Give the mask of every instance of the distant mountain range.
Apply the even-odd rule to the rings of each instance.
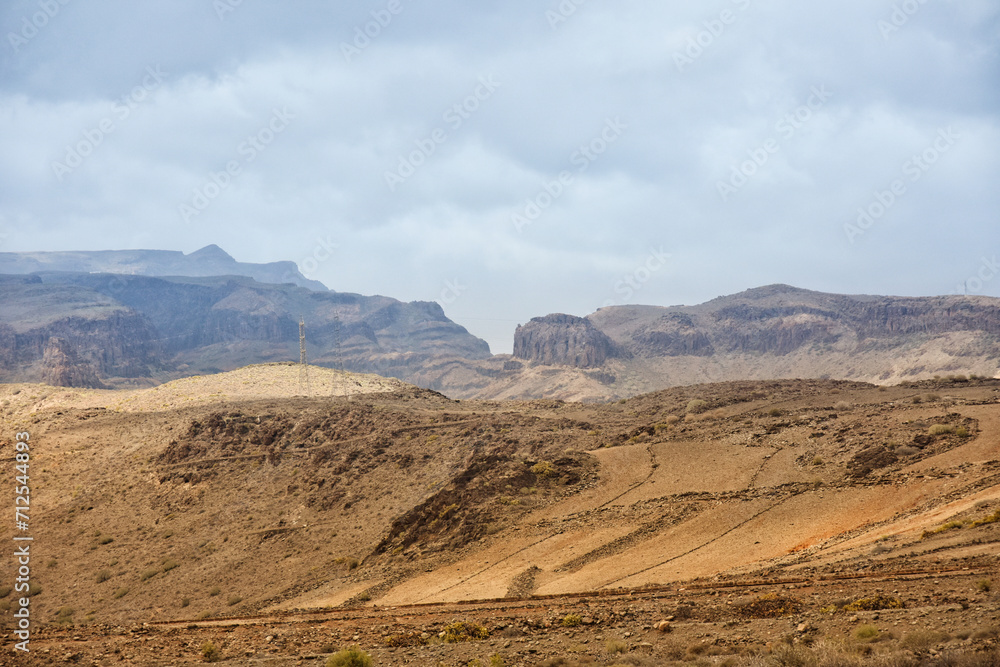
[[[0,253],[0,270],[12,275],[0,276],[0,381],[38,381],[75,386],[147,384],[183,376],[229,370],[252,363],[298,359],[298,321],[304,317],[309,363],[391,376],[459,398],[555,398],[567,400],[610,400],[673,386],[740,379],[825,378],[891,383],[954,374],[997,375],[1000,358],[1000,298],[964,296],[902,297],[832,295],[780,285],[757,288],[695,306],[619,306],[603,308],[585,318],[559,314],[535,318],[516,329],[513,355],[491,355],[487,344],[447,318],[438,304],[334,292],[301,276],[293,263],[247,264],[237,262],[215,245],[187,255],[162,251],[113,251],[94,253]]]
[[[88,386],[148,384],[183,376],[229,370],[252,363],[299,360],[299,321],[304,318],[308,360],[312,363],[407,379],[432,360],[447,355],[476,361],[490,356],[488,344],[447,318],[435,302],[404,303],[388,297],[333,292],[301,276],[292,261],[261,265],[239,263],[214,245],[188,255],[158,251],[115,251],[92,253],[5,253],[0,259],[3,270],[21,275],[0,275],[0,381],[44,381],[55,385]],[[216,268],[226,274],[205,276]],[[46,270],[24,273],[41,265]]]
[[[177,251],[153,250],[131,250],[0,253],[0,274],[28,274],[40,272],[63,272],[108,273],[131,275],[207,277],[211,276],[236,275],[251,277],[259,282],[276,284],[290,283],[316,291],[328,291],[327,287],[318,281],[308,279],[303,276],[294,262],[284,261],[262,264],[238,262],[218,246],[213,244],[188,254]]]

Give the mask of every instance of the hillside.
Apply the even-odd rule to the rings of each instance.
[[[515,637],[532,636],[537,659],[578,650],[581,656],[604,657],[603,638],[619,640],[626,649],[658,656],[713,636],[722,653],[764,649],[776,621],[740,617],[740,608],[758,596],[777,590],[791,606],[777,613],[780,634],[804,625],[813,638],[850,635],[860,615],[837,610],[840,599],[891,592],[904,608],[880,613],[897,624],[946,629],[949,642],[963,626],[973,632],[1000,620],[975,581],[995,576],[1000,504],[1000,381],[936,381],[889,388],[835,381],[736,382],[675,388],[604,406],[539,402],[457,402],[415,387],[346,376],[361,390],[345,396],[288,397],[299,386],[295,366],[275,365],[133,392],[0,384],[0,434],[29,430],[33,447],[33,562],[47,564],[32,573],[41,590],[32,603],[36,619],[51,627],[39,642],[89,659],[118,649],[141,664],[156,664],[165,646],[182,662],[197,661],[199,642],[212,637],[232,659],[324,652],[329,643],[358,642],[388,663],[481,658],[486,647],[423,648],[419,636],[457,618],[477,619],[495,635],[487,646],[517,664],[536,664]],[[592,619],[592,627],[560,628],[559,619],[570,612]],[[385,638],[414,632],[402,654],[387,648]],[[340,374],[309,368],[321,393]],[[667,615],[676,619],[670,636],[649,629]],[[149,622],[164,624],[129,634],[126,626]],[[461,601],[498,599],[508,602],[462,606]],[[988,647],[984,633],[969,646]]]
[[[429,360],[458,356],[474,360],[489,356],[487,344],[447,318],[438,304],[425,302],[404,303],[387,297],[330,292],[315,292],[289,284],[273,285],[235,276],[162,278],[88,273],[47,273],[0,277],[0,381],[40,381],[73,386],[114,386],[147,385],[180,377],[231,370],[252,363],[299,360],[299,318],[305,318],[308,360],[327,366],[405,378],[420,370]]]

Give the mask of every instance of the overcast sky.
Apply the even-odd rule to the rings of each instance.
[[[305,274],[337,290],[441,302],[447,314],[502,352],[510,352],[515,325],[554,311],[585,315],[609,303],[689,304],[779,281],[829,292],[916,295],[970,292],[1000,297],[1000,4],[993,0],[841,0],[821,3],[786,0],[715,0],[698,3],[643,0],[513,0],[503,3],[397,0],[351,2],[218,0],[147,1],[11,0],[0,8],[0,251],[152,248],[191,251],[214,242],[241,261],[295,260]]]

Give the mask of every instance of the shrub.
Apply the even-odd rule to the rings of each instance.
[[[184,608],[190,605],[190,599],[185,597],[181,599],[180,605],[183,609]]]
[[[628,649],[627,645],[623,642],[616,640],[609,640],[606,644],[606,650],[609,655],[613,655],[626,653]]]
[[[557,473],[557,469],[553,464],[547,461],[541,461],[530,468],[530,471],[534,474],[541,477],[554,477]]]
[[[149,568],[140,573],[140,581],[145,581],[155,576],[161,572],[158,568]]]
[[[109,580],[112,576],[111,570],[103,569],[97,573],[96,579],[97,583],[102,583]]]
[[[976,586],[978,591],[985,592],[990,592],[992,588],[992,581],[988,579],[984,579],[977,582]]]
[[[855,629],[854,636],[858,641],[870,643],[876,641],[880,638],[881,634],[877,627],[872,625],[862,625]]]
[[[226,602],[230,606],[234,606],[238,604],[243,600],[242,596],[236,595],[231,595]]]
[[[114,541],[114,537],[106,536],[101,538],[98,541],[100,545],[105,545],[109,544]]]
[[[897,598],[883,595],[877,595],[858,599],[843,607],[846,612],[865,611],[875,611],[885,609],[902,609],[904,606],[903,602]]]
[[[128,594],[129,588],[125,587],[121,587],[114,592],[113,597],[115,599],[119,599],[124,596]]]
[[[956,435],[963,438],[966,438],[970,436],[970,432],[968,430],[965,426],[960,426],[955,430]]]
[[[767,594],[747,603],[737,606],[736,611],[747,618],[773,618],[799,612],[803,605],[797,600],[790,598],[780,597],[774,594]]]
[[[172,559],[169,558],[164,560],[161,568],[164,573],[168,572],[180,565]]]
[[[779,417],[783,415],[783,411],[777,407],[773,407],[775,408],[771,408],[768,412],[768,415],[772,417]]]
[[[944,424],[933,424],[929,429],[929,435],[936,436],[954,433],[955,429],[953,426]]]
[[[503,658],[500,654],[495,654],[490,657],[489,667],[505,667],[505,662]]]
[[[222,590],[218,587],[212,587],[207,593],[211,596],[216,596],[220,594]]]
[[[222,656],[221,652],[213,642],[205,642],[201,648],[201,652],[204,662],[217,662],[221,660]]]
[[[0,586],[0,598],[6,598],[10,594],[13,589],[9,586]]]
[[[581,625],[582,620],[581,616],[577,614],[572,613],[567,615],[561,619],[561,625],[564,627],[575,627]]]
[[[708,409],[708,405],[707,401],[700,399],[693,399],[687,404],[686,412],[690,414],[699,414],[704,412]]]
[[[837,410],[842,411],[850,410],[853,407],[851,403],[846,401],[839,401],[834,404],[834,408]]]
[[[952,637],[948,634],[943,632],[932,630],[910,632],[904,635],[901,641],[902,646],[909,649],[927,649],[937,644],[949,641]]]
[[[370,655],[358,647],[352,647],[340,651],[329,657],[326,663],[326,667],[373,667],[374,663]]]
[[[445,627],[442,638],[445,643],[453,643],[466,642],[476,640],[483,640],[489,638],[489,631],[483,626],[475,623],[458,621],[452,623]]]
[[[58,610],[55,623],[63,625],[71,625],[73,622],[73,617],[75,610],[71,607],[66,606]]]
[[[32,596],[37,596],[43,592],[41,585],[33,581],[29,583],[28,593],[29,597]]]

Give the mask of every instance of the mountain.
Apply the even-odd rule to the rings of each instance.
[[[316,291],[328,291],[321,282],[304,278],[293,261],[281,261],[262,264],[238,262],[218,246],[213,244],[188,254],[177,251],[153,250],[127,250],[0,253],[0,274],[29,274],[39,272],[64,272],[109,273],[130,275],[203,277],[223,275],[247,276],[263,283],[290,283]]]
[[[697,306],[619,306],[603,308],[585,318],[559,314],[536,318],[516,329],[513,355],[464,365],[451,361],[421,371],[422,385],[461,398],[557,398],[567,400],[612,400],[670,387],[733,380],[764,380],[786,378],[831,378],[887,384],[953,374],[996,375],[1000,364],[1000,298],[964,296],[910,297],[834,295],[774,284],[719,298]]]
[[[405,379],[436,358],[455,356],[475,360],[490,356],[487,344],[447,318],[437,303],[418,302],[404,303],[388,297],[313,291],[290,284],[266,284],[241,276],[191,277],[163,277],[62,272],[0,277],[0,381],[49,381],[76,386],[121,385],[137,379],[147,384],[183,376],[229,370],[251,363],[299,360],[299,321],[304,318],[307,356],[313,363]]]

